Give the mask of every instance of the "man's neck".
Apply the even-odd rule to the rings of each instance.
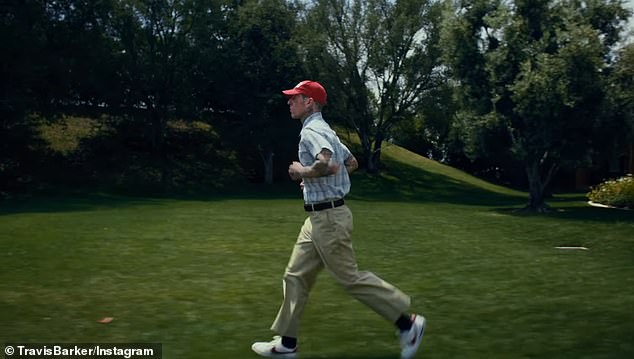
[[[321,112],[317,111],[313,111],[303,118],[301,120],[302,125],[304,125],[307,120],[313,117],[317,114]]]

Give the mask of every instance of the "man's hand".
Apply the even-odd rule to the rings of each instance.
[[[346,169],[349,174],[356,170],[358,167],[358,163],[356,159],[352,154],[351,156],[346,159],[344,163],[344,164],[346,167]]]
[[[296,161],[292,162],[288,169],[289,176],[290,176],[292,180],[296,181],[302,179],[302,175],[301,174],[304,170],[304,166],[300,163]]]

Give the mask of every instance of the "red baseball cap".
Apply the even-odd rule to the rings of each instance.
[[[292,89],[282,91],[283,94],[289,98],[295,95],[301,94],[306,96],[312,98],[323,106],[326,104],[327,98],[327,94],[323,86],[319,83],[315,81],[306,80],[299,83]]]

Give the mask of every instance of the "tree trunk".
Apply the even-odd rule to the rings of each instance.
[[[529,201],[524,209],[528,211],[543,213],[549,211],[550,207],[545,202],[546,193],[545,191],[558,167],[556,164],[552,164],[543,180],[540,169],[540,161],[537,160],[526,165],[526,171],[529,184]]]
[[[544,193],[543,188],[542,181],[539,169],[539,163],[536,161],[526,165],[526,172],[529,185],[529,199],[527,204],[525,210],[537,212],[545,212],[547,209],[546,205],[544,201]]]
[[[370,152],[368,156],[367,155],[366,168],[367,173],[374,174],[378,174],[379,170],[376,162],[375,161],[375,157],[373,152]]]
[[[381,136],[377,136],[374,141],[374,145],[369,157],[368,158],[368,167],[367,172],[373,174],[378,174],[380,171],[381,158],[382,144],[383,141]]]
[[[159,113],[158,110],[150,110],[150,135],[151,147],[153,154],[158,156],[162,155],[163,149],[164,136],[165,128],[165,124],[162,118],[162,114]]]
[[[264,178],[265,184],[269,185],[273,183],[273,163],[274,152],[270,149],[265,152],[261,150],[260,152],[264,167]]]
[[[358,132],[361,141],[361,145],[363,149],[363,155],[365,160],[366,166],[366,171],[371,174],[374,168],[372,162],[371,164],[372,152],[372,145],[371,143],[368,135],[364,133]]]
[[[630,160],[627,166],[627,173],[634,173],[634,143],[630,143]]]

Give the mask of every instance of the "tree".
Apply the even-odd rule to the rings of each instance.
[[[177,116],[185,103],[189,93],[188,74],[190,72],[188,55],[189,39],[195,16],[205,9],[195,8],[196,2],[189,0],[127,0],[119,3],[113,27],[114,37],[117,41],[115,56],[120,60],[122,65],[119,75],[121,83],[120,93],[124,94],[120,104],[141,121],[147,131],[152,151],[160,155],[163,149],[164,138],[167,121],[171,117]]]
[[[45,55],[43,44],[47,28],[46,14],[41,3],[37,2],[25,2],[14,0],[2,5],[2,13],[0,17],[0,38],[3,45],[3,50],[0,54],[0,97],[0,195],[2,190],[8,189],[10,182],[20,176],[25,164],[23,160],[30,151],[28,145],[33,137],[33,132],[25,121],[25,116],[34,108],[38,106],[39,100],[37,94],[34,90],[38,83],[39,74],[46,72],[46,67],[40,62]]]
[[[92,2],[76,0],[54,1],[33,0],[21,1],[10,0],[1,6],[0,31],[3,47],[0,57],[0,85],[2,96],[0,100],[0,182],[4,184],[20,178],[30,177],[43,160],[43,153],[34,153],[41,150],[37,136],[36,122],[43,118],[54,120],[62,112],[76,113],[98,105],[100,89],[108,87],[112,67],[96,66],[100,59],[109,59],[109,41],[105,33],[105,19],[112,9],[111,1]],[[101,61],[102,66],[107,61]]]
[[[615,61],[609,69],[609,84],[607,90],[607,99],[604,110],[602,121],[596,130],[596,153],[594,158],[597,163],[600,158],[608,158],[619,155],[619,151],[623,151],[629,146],[629,152],[626,157],[630,157],[627,166],[631,171],[634,167],[634,42],[626,45],[617,52]]]
[[[611,95],[610,97],[616,117],[620,119],[619,131],[618,132],[621,136],[622,143],[629,141],[631,146],[634,141],[634,43],[630,43],[620,50],[618,60],[611,75],[610,87],[609,91]],[[629,159],[634,162],[634,157]]]
[[[305,60],[312,73],[320,75],[330,93],[330,104],[338,115],[356,131],[360,138],[368,173],[375,173],[379,171],[382,142],[389,138],[393,127],[400,122],[411,118],[416,107],[427,93],[438,87],[445,80],[440,61],[440,53],[438,24],[440,16],[439,7],[432,1],[408,0],[374,0],[370,1],[350,0],[319,0],[308,10],[306,39],[313,39],[305,42]]]
[[[393,127],[392,135],[395,143],[432,159],[453,165],[459,159],[455,157],[464,157],[462,146],[458,143],[459,139],[455,138],[453,128],[453,115],[456,111],[452,96],[453,87],[448,83],[445,84],[434,90],[429,92],[417,106],[413,118],[408,121],[402,121]]]
[[[236,116],[232,118],[228,135],[233,135],[234,142],[241,150],[243,159],[248,165],[260,162],[264,171],[256,171],[262,173],[265,183],[270,184],[274,181],[274,159],[276,155],[283,158],[286,154],[294,153],[297,124],[291,121],[285,99],[280,91],[299,82],[298,77],[300,66],[295,35],[297,27],[297,10],[283,0],[250,0],[243,3],[234,16],[229,19],[229,29],[228,50],[225,55],[227,60],[223,67],[226,80],[225,90],[229,107]]]
[[[560,166],[582,159],[591,145],[593,132],[605,93],[603,70],[609,58],[609,50],[618,39],[618,29],[627,14],[618,1],[534,0],[499,1],[468,0],[449,3],[443,35],[447,50],[444,57],[458,85],[461,110],[458,116],[472,155],[483,155],[506,148],[524,166],[529,186],[529,200],[526,208],[537,212],[547,209],[544,199],[547,187]]]

